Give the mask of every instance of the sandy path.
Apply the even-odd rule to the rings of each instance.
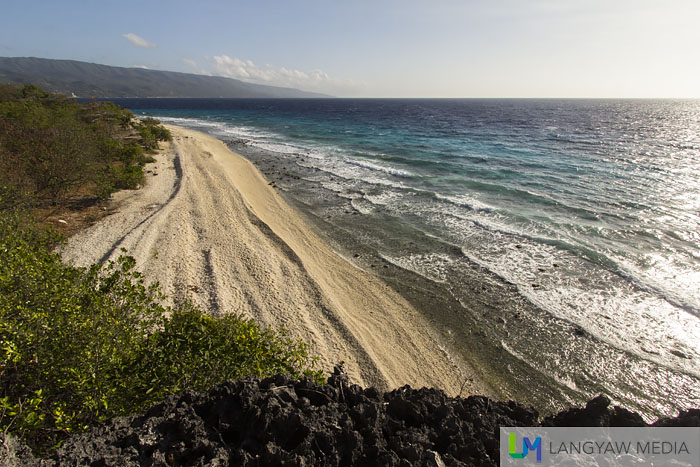
[[[374,276],[357,268],[336,253],[318,237],[270,186],[258,170],[247,160],[233,153],[221,141],[197,132],[169,125],[175,140],[146,168],[153,171],[144,190],[119,192],[115,197],[116,212],[71,238],[62,252],[64,259],[73,264],[86,265],[116,257],[126,248],[148,280],[158,280],[173,303],[187,298],[212,313],[241,313],[267,324],[285,326],[293,336],[308,341],[325,371],[342,360],[352,381],[385,389],[403,385],[439,387],[451,394],[492,393],[467,365],[459,364],[443,351],[434,333],[415,309],[399,295]]]

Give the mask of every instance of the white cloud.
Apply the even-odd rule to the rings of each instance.
[[[182,62],[186,65],[193,70],[194,73],[198,74],[207,75],[211,75],[211,73],[199,67],[196,61],[189,59],[181,59]]]
[[[124,37],[135,46],[146,48],[155,48],[156,45],[137,35],[132,33],[122,34],[123,38]]]
[[[147,69],[151,69],[148,66],[144,65],[134,65],[133,68]]]
[[[303,90],[320,92],[332,94],[346,94],[348,90],[355,87],[355,83],[347,80],[340,80],[332,78],[325,72],[321,70],[303,71],[282,67],[278,68],[268,65],[260,67],[250,60],[243,60],[225,55],[213,57],[215,64],[215,71],[220,75],[266,85],[297,88]]]

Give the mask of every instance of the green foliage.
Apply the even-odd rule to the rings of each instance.
[[[111,102],[92,102],[84,105],[83,120],[90,122],[109,122],[118,125],[119,128],[124,129],[128,129],[134,117],[133,113],[130,110],[122,108]]]
[[[141,386],[135,385],[131,388],[138,394],[150,394],[158,400],[170,393],[188,389],[203,391],[222,381],[233,380],[245,375],[261,377],[278,373],[315,377],[320,375],[306,367],[310,359],[305,345],[288,338],[285,332],[263,328],[253,321],[235,315],[209,316],[190,306],[184,310],[174,311],[160,331],[151,335],[144,350],[130,366]]]
[[[2,178],[2,173],[0,173],[0,211],[10,211],[18,209],[26,210],[35,204],[34,198],[35,194],[30,192],[23,192],[19,189],[13,186],[8,186]]]
[[[43,401],[41,389],[34,392],[35,393],[19,400],[15,403],[8,397],[0,397],[0,420],[8,420],[7,425],[3,431],[7,432],[10,431],[19,436],[25,436],[41,428],[46,419],[46,415],[40,411],[40,406]]]
[[[157,402],[167,395],[189,389],[203,391],[220,382],[245,376],[263,376],[284,372],[296,377],[309,376],[320,380],[320,373],[313,370],[314,361],[309,355],[305,344],[291,339],[282,331],[265,328],[236,314],[212,318],[191,305],[174,311],[159,304],[163,298],[157,285],[146,286],[131,257],[122,256],[115,262],[84,269],[65,266],[50,249],[56,237],[31,225],[25,216],[9,211],[0,211],[0,430],[12,432],[40,451],[54,445],[68,433],[83,430],[90,425],[115,416],[133,413]]]
[[[145,181],[145,177],[143,172],[139,166],[110,166],[105,170],[104,177],[105,183],[110,183],[110,192],[123,189],[136,189],[143,185]]]
[[[70,195],[80,191],[82,196],[104,198],[117,189],[135,187],[143,182],[142,166],[153,159],[144,155],[144,149],[151,150],[156,149],[159,141],[170,140],[170,133],[154,119],[147,119],[133,124],[133,113],[110,102],[94,102],[82,105],[72,99],[48,93],[33,85],[18,87],[0,84],[0,184],[15,187],[20,193],[36,193],[32,200],[39,204],[59,204]],[[140,144],[124,141],[134,137],[134,133],[139,134]]]
[[[151,128],[147,126],[142,126],[140,125],[135,127],[141,138],[140,142],[146,149],[151,150],[155,149],[157,146],[157,141],[155,136]]]
[[[144,161],[144,149],[140,146],[136,144],[132,143],[121,147],[118,155],[119,159],[123,164],[127,165],[131,165],[136,164],[143,165]]]
[[[158,141],[172,141],[172,136],[170,131],[163,127],[158,120],[149,117],[141,120],[140,122],[136,122],[132,125],[137,131],[141,137],[141,144],[147,149],[156,149]]]
[[[20,90],[20,95],[24,98],[36,97],[37,98],[45,98],[49,97],[49,93],[43,90],[37,86],[29,84],[24,86]]]
[[[52,251],[60,237],[36,225],[24,211],[49,203],[56,204],[81,190],[106,199],[115,190],[136,188],[144,183],[143,165],[153,159],[144,152],[156,148],[159,141],[169,141],[172,135],[156,120],[147,118],[134,123],[132,113],[111,103],[79,104],[72,99],[50,94],[33,85],[21,87],[0,85],[0,430],[13,433],[40,451],[55,445],[70,432],[80,431],[105,419],[138,411],[170,394],[189,389],[203,391],[220,382],[244,376],[265,376],[281,372],[320,379],[305,344],[291,339],[282,331],[265,328],[240,316],[210,317],[191,305],[175,311],[160,305],[163,298],[157,285],[146,286],[131,257],[122,256],[115,262],[85,269],[65,266]],[[141,143],[128,142],[137,133]]]

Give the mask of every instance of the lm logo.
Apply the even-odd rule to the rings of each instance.
[[[536,463],[542,463],[542,446],[541,437],[536,437],[533,444],[528,437],[523,437],[523,447],[521,453],[516,452],[516,437],[515,433],[509,433],[509,455],[515,459],[521,459],[526,457],[530,451],[536,451]]]

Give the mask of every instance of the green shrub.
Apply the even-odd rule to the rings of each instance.
[[[111,168],[115,174],[115,188],[120,189],[136,189],[143,185],[145,181],[145,177],[142,168],[139,166],[133,166],[112,166]]]
[[[110,102],[93,102],[82,105],[72,99],[48,93],[35,86],[29,85],[23,87],[0,85],[0,183],[13,186],[23,193],[36,193],[35,201],[55,205],[65,201],[77,192],[83,197],[104,198],[117,189],[135,187],[144,181],[138,169],[109,168],[125,166],[142,166],[153,159],[143,151],[156,149],[159,141],[171,140],[170,134],[157,120],[148,118],[140,122],[132,122],[133,113]],[[123,142],[134,136],[134,131],[139,134],[140,144]]]
[[[140,143],[145,149],[150,150],[157,148],[157,140],[150,127],[141,125],[136,127],[136,129],[139,134],[141,138]]]
[[[37,86],[29,84],[24,86],[20,89],[20,93],[21,97],[26,98],[34,97],[39,98],[47,98],[50,94]]]
[[[287,337],[285,332],[262,327],[253,321],[237,315],[209,316],[192,307],[188,307],[184,310],[173,312],[160,331],[150,335],[143,351],[138,352],[139,361],[132,362],[129,366],[134,372],[132,390],[137,394],[151,394],[158,400],[170,393],[188,389],[204,391],[221,381],[236,379],[246,375],[259,377],[279,373],[314,376],[313,372],[304,368],[309,359],[306,346]]]
[[[250,320],[234,315],[211,317],[191,305],[174,311],[161,305],[162,296],[157,285],[145,286],[132,258],[123,256],[103,267],[77,268],[64,265],[50,249],[57,237],[33,226],[25,216],[3,210],[0,214],[0,430],[12,432],[40,451],[54,445],[68,433],[82,430],[93,424],[115,416],[133,413],[157,402],[167,395],[189,389],[203,391],[220,382],[245,376],[265,376],[283,372],[295,377],[308,376],[321,380],[305,344],[291,339],[284,332],[262,327]]]
[[[119,159],[122,163],[127,165],[138,164],[142,165],[144,162],[144,149],[140,146],[136,144],[132,143],[133,144],[127,144],[120,148],[119,153]]]
[[[157,147],[157,142],[162,141],[172,141],[172,136],[169,130],[162,126],[158,120],[149,117],[143,119],[139,122],[134,123],[134,128],[137,130],[141,137],[141,144],[148,149],[152,149]]]
[[[172,141],[172,136],[169,130],[159,124],[158,126],[152,127],[151,130],[155,137],[157,141]]]
[[[68,434],[111,417],[133,413],[161,400],[166,395],[189,389],[203,391],[220,382],[244,376],[268,376],[282,371],[295,377],[308,376],[321,380],[305,344],[291,339],[282,331],[265,328],[241,316],[212,317],[189,305],[175,311],[161,305],[162,297],[157,285],[146,287],[133,258],[123,256],[114,262],[85,269],[66,266],[52,250],[58,244],[59,236],[34,224],[30,216],[19,211],[67,201],[70,196],[97,196],[104,198],[117,189],[133,189],[144,183],[143,164],[153,160],[143,149],[154,149],[159,142],[171,139],[170,133],[152,118],[132,124],[132,113],[111,103],[79,104],[72,99],[46,93],[35,86],[20,87],[0,85],[0,430],[13,433],[41,452],[53,446]],[[133,136],[130,126],[142,137],[141,145],[123,143]]]

